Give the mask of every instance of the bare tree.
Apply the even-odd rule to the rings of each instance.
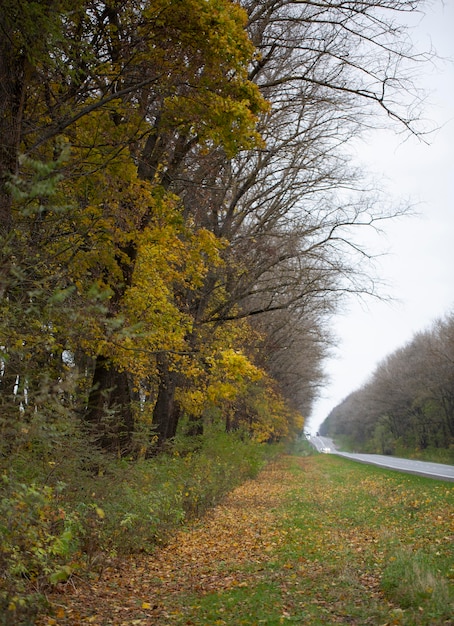
[[[418,133],[417,97],[410,72],[429,57],[413,53],[405,27],[398,22],[399,15],[423,7],[423,2],[379,0],[362,2],[269,1],[245,0],[243,4],[249,15],[248,31],[259,52],[259,58],[251,65],[250,75],[270,102],[270,111],[262,117],[259,129],[265,144],[263,148],[243,153],[230,161],[219,148],[208,154],[198,154],[185,163],[185,170],[175,177],[172,186],[183,200],[187,214],[228,242],[225,253],[226,267],[211,274],[197,302],[197,315],[200,322],[219,323],[244,316],[264,333],[274,334],[275,319],[284,319],[287,311],[292,320],[287,332],[298,334],[296,318],[303,329],[313,324],[313,333],[333,311],[337,301],[345,293],[376,293],[377,280],[368,262],[369,252],[355,242],[355,229],[379,228],[381,221],[402,214],[402,208],[387,210],[378,191],[368,186],[352,165],[348,148],[349,142],[370,127],[393,121],[397,130]],[[214,306],[205,306],[222,288],[224,295]]]
[[[346,436],[358,446],[374,451],[392,453],[399,447],[403,449],[424,449],[430,446],[448,448],[453,440],[453,410],[454,348],[453,319],[452,314],[445,319],[436,321],[431,329],[416,334],[408,344],[390,354],[380,363],[367,383],[360,389],[354,392],[331,412],[321,429],[328,434]]]

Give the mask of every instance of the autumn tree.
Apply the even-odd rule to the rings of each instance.
[[[12,138],[2,156],[2,203],[4,232],[13,247],[19,231],[30,257],[38,247],[59,264],[61,286],[75,287],[81,303],[87,298],[103,299],[104,319],[95,319],[83,341],[85,351],[96,360],[85,420],[93,425],[103,447],[128,448],[134,426],[131,399],[134,372],[129,371],[124,341],[125,323],[141,323],[143,301],[132,302],[131,290],[135,289],[137,262],[144,271],[142,258],[154,260],[147,248],[185,239],[187,252],[197,234],[179,227],[178,209],[163,218],[162,206],[175,207],[175,200],[166,193],[173,172],[193,147],[221,143],[231,155],[240,147],[250,147],[258,138],[255,128],[256,115],[265,105],[257,89],[247,78],[247,68],[254,51],[244,30],[245,15],[239,7],[229,2],[170,3],[155,1],[138,7],[133,3],[102,2],[50,3],[42,6],[7,4],[1,20],[8,47],[3,56],[4,89],[8,97],[4,102],[2,122]],[[30,169],[19,155],[50,161],[63,144],[71,146],[70,156],[60,167],[63,179],[56,202],[66,202],[73,207],[63,215],[36,202],[31,214],[13,221],[15,208],[9,185],[14,174],[20,182],[29,176]],[[192,280],[192,268],[184,278],[184,257],[169,265],[175,269],[174,282]],[[106,415],[113,415],[114,432],[109,433],[103,425]],[[174,299],[173,287],[166,284],[164,300]],[[182,320],[174,306],[174,327]],[[25,66],[27,71],[12,70],[13,63]],[[158,230],[163,242],[152,239]],[[5,274],[11,271],[5,256]],[[35,36],[43,21],[40,38]],[[162,342],[154,350],[162,353]]]
[[[202,325],[241,318],[271,337],[280,311],[291,320],[289,343],[312,324],[311,335],[320,337],[325,320],[333,311],[340,296],[345,293],[375,292],[367,252],[355,243],[355,228],[379,228],[381,221],[400,213],[400,209],[387,211],[375,190],[369,189],[351,164],[345,146],[366,128],[383,122],[380,112],[395,120],[400,127],[417,133],[415,112],[411,108],[413,93],[406,93],[408,64],[421,62],[425,57],[411,54],[405,27],[397,27],[392,14],[416,10],[421,3],[378,1],[357,4],[281,2],[242,2],[249,15],[247,29],[260,54],[250,67],[250,76],[271,104],[271,109],[261,116],[259,128],[266,145],[228,159],[221,148],[197,154],[187,160],[184,173],[171,184],[183,201],[186,213],[229,243],[223,254],[225,261],[222,271],[211,272],[194,305],[195,315]],[[270,353],[273,375],[277,375],[279,359]]]
[[[240,319],[260,320],[260,333],[272,337],[279,311],[291,321],[292,334],[315,348],[324,320],[331,312],[339,293],[372,290],[359,262],[363,258],[352,238],[352,226],[373,225],[385,217],[364,199],[363,188],[341,148],[370,122],[378,108],[407,128],[413,123],[403,102],[407,86],[401,64],[412,59],[402,32],[385,14],[416,9],[421,2],[379,0],[359,4],[279,2],[244,2],[244,10],[232,2],[167,2],[152,0],[139,6],[132,2],[79,2],[70,6],[57,0],[39,6],[6,2],[1,27],[12,45],[5,50],[2,67],[6,97],[1,117],[10,146],[2,157],[3,222],[11,251],[20,238],[26,261],[39,251],[44,272],[59,278],[52,285],[74,310],[91,311],[71,323],[74,339],[59,340],[60,354],[73,354],[90,381],[85,417],[100,445],[121,451],[129,448],[135,425],[133,398],[142,409],[145,395],[153,409],[152,420],[161,440],[173,436],[178,420],[178,396],[209,377],[206,360],[237,346],[226,326]],[[12,173],[17,177],[16,188],[27,185],[37,162],[55,163],[62,180],[54,200],[57,210],[37,196],[16,221],[10,185]],[[269,369],[284,382],[284,360],[275,358]],[[9,252],[2,263],[6,285],[12,272]],[[311,375],[317,376],[322,352],[317,347]],[[65,159],[54,160],[65,146],[71,146]],[[17,376],[8,357],[11,382]],[[218,338],[225,326],[224,348]]]

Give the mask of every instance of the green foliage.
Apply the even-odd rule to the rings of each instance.
[[[78,448],[72,460],[65,465],[40,461],[40,452],[32,449],[27,456],[28,465],[21,456],[16,455],[9,477],[5,472],[2,483],[2,499],[0,507],[0,565],[2,572],[0,592],[0,607],[11,623],[26,624],[28,619],[32,620],[42,605],[45,590],[66,581],[77,571],[80,575],[101,570],[112,555],[154,551],[154,547],[163,543],[184,522],[211,507],[236,485],[255,475],[274,451],[273,447],[266,448],[239,436],[214,429],[200,441],[180,436],[167,452],[141,461],[112,459],[107,456],[90,453],[89,448]],[[34,457],[38,465],[32,469],[28,467]],[[54,487],[42,484],[53,479]]]
[[[102,521],[95,517],[90,522],[87,506],[79,504],[77,509],[81,520],[85,520],[84,537],[85,550],[92,558],[97,551],[104,554],[149,551],[158,543],[162,543],[184,521],[201,513],[218,502],[227,492],[247,478],[255,476],[265,461],[267,450],[247,438],[243,440],[237,435],[225,433],[215,429],[194,445],[193,438],[179,437],[166,453],[136,462],[122,461],[108,464],[103,476],[87,478],[83,489],[91,493],[104,514]]]
[[[43,598],[41,594],[50,585],[67,580],[79,566],[75,558],[78,550],[78,541],[74,531],[76,519],[63,508],[61,500],[62,485],[59,489],[43,486],[20,484],[3,474],[1,487],[2,499],[0,505],[0,568],[2,572],[0,583],[0,612],[6,621],[0,623],[24,623],[23,620],[30,619],[35,615]]]
[[[240,433],[228,434],[213,426],[204,436],[198,451],[185,454],[184,451],[177,454],[183,454],[184,463],[187,469],[184,482],[184,508],[188,516],[199,515],[208,508],[214,506],[227,492],[246,479],[255,477],[263,464],[266,450],[250,440],[247,436],[242,437]]]

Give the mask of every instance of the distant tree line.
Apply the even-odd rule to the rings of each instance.
[[[454,313],[435,322],[429,330],[416,334],[410,342],[387,357],[380,363],[371,377],[361,388],[353,392],[331,411],[321,427],[321,433],[337,438],[358,450],[386,454],[395,454],[401,451],[420,451],[428,448],[453,449],[454,443]]]

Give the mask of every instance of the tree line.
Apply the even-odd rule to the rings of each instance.
[[[444,318],[435,321],[428,330],[417,333],[408,343],[385,358],[378,366],[368,381],[331,411],[321,428],[321,433],[342,439],[359,450],[387,454],[393,454],[423,451],[431,448],[451,451],[454,442],[454,316],[452,312]],[[452,463],[452,455],[445,458]]]
[[[0,66],[1,98],[0,113],[1,336],[2,437],[7,454],[24,445],[37,423],[42,434],[66,414],[69,430],[77,423],[95,447],[122,456],[153,452],[174,437],[183,416],[189,433],[202,433],[204,420],[223,419],[227,430],[242,427],[264,442],[299,431],[323,378],[321,366],[328,345],[326,324],[342,293],[374,291],[372,277],[363,269],[367,254],[355,244],[353,228],[373,226],[400,211],[386,211],[364,187],[343,146],[380,118],[379,111],[415,133],[412,93],[406,82],[409,63],[424,60],[411,52],[405,28],[394,23],[393,14],[417,10],[423,3],[415,0],[371,0],[346,3],[245,0],[241,5],[224,0],[146,1],[48,0],[40,3],[6,0],[2,5]]]
[[[0,471],[0,623],[29,623],[38,606],[34,593],[99,563],[102,555],[149,548],[185,518],[210,506],[237,481],[257,471],[264,444],[297,437],[323,382],[323,362],[331,342],[329,322],[344,294],[376,292],[368,252],[356,240],[356,234],[404,211],[389,206],[353,165],[351,142],[371,127],[392,124],[408,133],[421,133],[413,71],[430,57],[413,51],[404,16],[423,8],[424,0],[240,0],[2,0],[0,23]]]

